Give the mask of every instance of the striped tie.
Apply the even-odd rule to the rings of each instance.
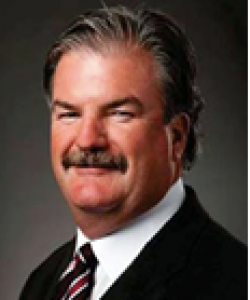
[[[97,260],[92,251],[91,247],[92,246],[88,243],[83,246],[80,249],[75,255],[73,260],[63,274],[61,275],[56,295],[55,300],[80,300],[89,299],[92,289],[94,285],[94,274],[97,264]]]

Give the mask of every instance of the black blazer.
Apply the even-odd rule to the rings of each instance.
[[[147,299],[158,300],[195,300],[201,299],[218,300],[229,299],[236,300],[247,299],[247,254],[246,247],[235,239],[218,225],[210,219],[199,204],[192,189],[186,187],[186,200],[178,212],[157,234],[145,247],[139,256],[111,287],[101,299],[106,300],[143,300]],[[60,274],[64,271],[72,257],[75,245],[74,239],[56,251],[31,274],[20,296],[20,300],[52,300]]]

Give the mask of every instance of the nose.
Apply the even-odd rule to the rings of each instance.
[[[85,117],[79,125],[76,136],[75,141],[76,146],[81,149],[83,150],[92,149],[103,149],[107,147],[108,145],[108,139],[104,124],[101,120],[99,120],[95,117]]]

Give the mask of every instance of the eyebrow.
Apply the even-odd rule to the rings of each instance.
[[[133,96],[129,96],[122,98],[118,98],[110,101],[109,103],[105,104],[104,103],[104,108],[110,110],[108,109],[113,109],[126,105],[131,105],[136,106],[141,112],[143,107],[141,102],[137,97]],[[54,111],[56,107],[57,107],[69,110],[73,110],[77,109],[77,106],[62,100],[56,99],[51,104],[51,110]]]
[[[68,102],[56,99],[57,100],[54,100],[51,104],[51,110],[54,111],[56,107],[58,107],[63,108],[68,110],[72,110],[77,109],[75,108],[77,107],[72,104],[68,103]]]
[[[127,105],[131,105],[135,106],[140,110],[142,110],[142,104],[140,100],[137,97],[133,96],[127,96],[127,97],[115,99],[113,100],[109,103],[104,106],[108,109],[113,109],[122,106]]]

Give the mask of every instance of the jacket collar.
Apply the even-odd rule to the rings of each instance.
[[[103,300],[114,299],[124,300],[135,299],[144,299],[148,298],[149,292],[157,291],[157,293],[164,292],[164,288],[165,282],[184,267],[194,243],[206,223],[208,219],[207,215],[199,204],[192,188],[186,187],[186,198],[181,208],[177,213],[144,248],[139,256],[123,275],[119,277],[117,281],[111,287],[102,298]],[[155,298],[150,293],[150,300]]]
[[[56,265],[56,269],[53,269],[53,276],[51,276],[51,280],[52,281],[48,282],[49,288],[46,294],[42,299],[47,300],[52,300],[55,295],[57,288],[58,282],[60,277],[63,272],[67,267],[69,263],[72,259],[75,247],[75,242],[76,244],[75,236],[73,239],[59,249],[60,253],[57,252],[57,256],[61,258],[60,259]],[[53,259],[52,257],[51,262]],[[53,258],[53,253],[52,256]]]

